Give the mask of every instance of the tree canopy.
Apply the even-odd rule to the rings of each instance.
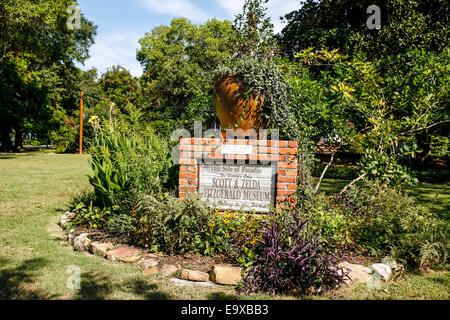
[[[3,150],[12,150],[10,135],[14,130],[15,136],[15,148],[21,147],[24,130],[33,131],[38,131],[52,121],[56,111],[64,112],[64,104],[72,105],[75,101],[70,86],[65,84],[70,82],[71,76],[78,71],[74,66],[74,62],[84,62],[89,56],[88,51],[96,31],[96,27],[81,15],[79,29],[69,27],[66,22],[70,16],[68,7],[77,3],[71,0],[30,1],[20,0],[5,0],[0,3],[0,138]]]

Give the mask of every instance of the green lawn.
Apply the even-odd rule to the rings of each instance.
[[[418,183],[416,187],[404,186],[401,189],[408,194],[415,197],[422,203],[429,207],[431,211],[436,213],[442,218],[449,219],[450,207],[450,183],[444,184]],[[327,179],[323,179],[320,189],[328,193],[339,192],[350,180]]]
[[[173,286],[167,279],[141,275],[137,266],[110,262],[104,259],[83,253],[76,253],[68,245],[64,235],[57,224],[60,215],[67,209],[67,205],[72,197],[88,186],[86,175],[89,171],[87,156],[73,155],[58,155],[47,153],[28,153],[18,155],[0,154],[0,299],[220,299],[233,298],[233,290],[228,288],[188,288]],[[368,290],[367,288],[343,289],[342,297],[359,298],[391,298],[406,299],[410,298],[449,299],[449,277],[447,272],[442,274],[410,275],[388,287],[388,292]],[[74,265],[81,269],[81,290],[72,290],[66,287],[66,282],[69,276],[66,272],[67,268]],[[442,186],[447,200],[442,204],[448,208],[448,186]],[[419,195],[428,200],[427,195],[419,191]],[[256,295],[252,298],[269,298],[266,296]]]

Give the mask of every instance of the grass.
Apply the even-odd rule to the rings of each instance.
[[[355,287],[349,288],[342,288],[332,294],[333,298],[341,299],[360,300],[366,299],[387,300],[450,300],[450,272],[438,271],[440,272],[431,272],[423,274],[408,274],[403,276],[394,282],[390,281],[386,283],[382,283],[379,289],[370,289],[364,284],[360,284]],[[328,294],[321,298],[327,298],[332,296]]]
[[[0,299],[190,299],[234,299],[234,289],[225,287],[213,288],[179,287],[165,279],[155,276],[143,276],[138,266],[111,262],[105,259],[73,251],[68,245],[64,234],[57,225],[58,218],[66,209],[70,199],[88,186],[86,175],[89,171],[86,155],[59,155],[48,153],[27,153],[23,154],[0,154]],[[388,292],[376,290],[368,292],[364,287],[339,291],[340,296],[353,298],[410,299],[415,298],[438,299],[449,299],[449,273],[436,273],[424,275],[409,275],[387,287]],[[424,200],[432,199],[431,194],[437,190],[443,190],[445,197],[441,199],[439,192],[438,201],[432,205],[448,209],[449,186],[431,187],[420,190],[411,189]],[[70,274],[65,273],[70,266],[78,266],[81,270],[81,290],[70,290],[66,285]],[[346,182],[325,180],[322,187],[331,190],[333,186],[337,187]],[[255,295],[251,299],[268,299],[273,297],[262,295]],[[275,299],[293,299],[293,297],[282,296]]]
[[[406,193],[416,198],[420,202],[424,204],[433,212],[443,219],[450,219],[450,183],[443,184],[417,183],[419,185],[413,187],[409,186],[402,186],[402,190]],[[351,180],[327,179],[323,179],[319,190],[329,193],[337,193]]]
[[[74,252],[68,245],[64,234],[57,225],[58,218],[67,208],[70,198],[88,186],[86,175],[89,171],[87,156],[44,154],[39,153],[31,154],[27,153],[19,155],[0,155],[0,299],[214,299],[218,297],[231,297],[233,290],[202,289],[178,287],[163,279],[141,275],[139,268],[135,265],[112,263],[104,259]],[[71,290],[65,286],[70,275],[65,272],[72,264],[81,268],[81,290]]]

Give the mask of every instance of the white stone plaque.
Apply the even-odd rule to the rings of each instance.
[[[276,167],[272,165],[231,164],[230,164],[199,164],[199,193],[203,198],[208,200],[214,205],[219,208],[237,210],[241,209],[260,212],[268,212],[274,204]]]
[[[224,154],[231,154],[242,155],[253,154],[253,146],[251,145],[222,145],[221,148],[221,153]]]

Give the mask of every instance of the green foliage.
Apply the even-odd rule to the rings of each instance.
[[[141,47],[137,54],[137,58],[145,70],[140,80],[144,97],[142,103],[149,114],[149,118],[153,120],[163,120],[170,119],[179,121],[183,124],[190,124],[194,120],[202,120],[210,123],[217,119],[211,94],[212,87],[211,82],[211,71],[218,65],[230,57],[235,50],[236,44],[236,34],[229,21],[210,20],[201,25],[196,25],[184,18],[172,19],[170,26],[163,26],[157,27],[138,41]]]
[[[70,206],[71,210],[76,213],[75,218],[71,222],[72,225],[77,226],[81,226],[90,228],[95,229],[104,227],[110,216],[111,211],[106,208],[100,208],[94,204],[96,200],[94,195],[92,192],[86,191],[73,199]]]
[[[354,167],[348,166],[330,166],[326,172],[324,178],[350,180],[354,179],[358,177],[359,169]],[[315,177],[320,177],[325,167],[325,165],[320,164],[316,164],[313,169],[312,174]]]
[[[169,170],[172,165],[168,145],[161,139],[147,126],[130,123],[113,121],[102,126],[96,134],[91,147],[90,152],[92,157],[91,164],[93,171],[93,176],[89,178],[97,197],[97,201],[105,207],[112,207],[119,204],[132,193],[145,192],[152,194],[158,194],[162,192],[163,186],[169,177]]]
[[[235,16],[234,27],[238,32],[239,36],[237,51],[239,55],[247,56],[268,57],[273,56],[277,51],[275,38],[273,32],[273,25],[270,20],[266,15],[267,8],[264,6],[269,0],[246,0],[243,6],[243,12]]]
[[[368,176],[372,178],[388,184],[395,185],[399,185],[403,183],[411,185],[417,184],[418,180],[417,178],[411,176],[411,171],[407,166],[403,166],[397,163],[393,158],[388,155],[384,154],[380,154],[374,151],[369,150],[364,154],[360,164],[368,174]]]
[[[281,132],[287,135],[292,132],[287,124],[294,124],[286,121],[291,118],[290,103],[287,84],[283,74],[277,65],[272,59],[253,57],[241,57],[243,58],[233,59],[218,67],[214,72],[214,82],[222,79],[231,75],[241,77],[245,84],[244,90],[244,94],[247,99],[250,95],[257,96],[264,96],[264,102],[261,108],[261,114],[267,123],[271,122],[273,128],[285,129]]]
[[[363,51],[370,57],[381,60],[391,56],[405,53],[412,49],[421,48],[438,51],[446,48],[449,9],[444,0],[434,0],[425,2],[404,0],[374,2],[369,0],[358,1],[348,0],[324,0],[318,1],[308,0],[302,2],[302,6],[298,9],[287,14],[284,18],[286,25],[279,37],[279,42],[285,55],[292,57],[296,53],[309,47],[333,49],[341,49],[347,54]],[[381,25],[379,30],[371,30],[366,27],[366,22],[370,15],[366,13],[366,9],[375,3],[381,10]]]
[[[439,263],[447,263],[447,257],[450,247],[448,222],[440,219],[421,205],[413,198],[405,195],[394,189],[382,184],[371,182],[364,187],[352,188],[349,195],[352,200],[361,211],[363,218],[355,233],[357,243],[366,248],[369,252],[379,255],[388,255],[403,261],[411,268],[424,267]]]
[[[93,176],[89,177],[89,183],[93,186],[97,201],[99,201],[103,207],[108,208],[113,207],[129,189],[131,185],[126,173],[124,172],[122,167],[113,168],[113,165],[103,160],[96,159],[89,161],[93,172]]]
[[[234,258],[238,262],[246,267],[250,266],[257,256],[255,249],[255,244],[260,237],[259,230],[262,224],[263,218],[260,216],[238,211],[234,212],[230,210],[221,213],[217,208],[210,218],[209,224],[209,231],[205,238],[200,240],[198,245],[203,251],[202,253],[207,255],[226,254]]]
[[[189,198],[181,200],[166,194],[158,198],[150,194],[144,194],[139,196],[137,208],[136,223],[133,228],[133,238],[135,242],[153,251],[162,251],[170,253],[183,252],[199,252],[201,248],[198,247],[199,239],[203,239],[208,231],[208,224],[211,212],[208,206],[203,202],[197,198]]]
[[[305,138],[315,144],[322,140],[335,148],[356,148],[365,152],[362,163],[362,174],[367,174],[374,178],[382,178],[394,184],[402,182],[414,182],[406,168],[401,166],[401,161],[408,157],[414,158],[422,151],[413,135],[429,126],[434,127],[440,121],[439,116],[446,101],[445,78],[441,72],[440,63],[435,62],[428,64],[431,78],[427,80],[423,78],[423,84],[410,92],[418,93],[413,98],[409,91],[405,91],[414,102],[414,107],[410,109],[411,113],[405,114],[403,110],[404,101],[390,99],[391,95],[386,96],[386,92],[390,92],[391,87],[386,86],[386,79],[381,77],[376,67],[361,55],[357,55],[351,58],[342,55],[336,50],[330,51],[326,50],[315,51],[311,48],[299,52],[295,57],[299,61],[291,65],[287,61],[284,67],[289,78],[290,90],[294,105],[300,106],[294,109],[299,128],[303,128]],[[435,79],[442,85],[427,89],[431,79]],[[421,69],[427,63],[423,61]]]
[[[381,9],[381,28],[377,30],[369,30],[365,24],[370,14],[365,13],[372,1],[333,0],[311,1],[302,1],[302,7],[285,16],[287,24],[278,38],[282,53],[286,57],[306,62],[308,72],[302,72],[292,79],[299,107],[299,112],[310,111],[312,106],[321,117],[316,117],[308,113],[302,117],[307,121],[306,129],[312,128],[311,135],[316,135],[314,127],[309,124],[314,120],[320,120],[317,127],[332,134],[338,134],[342,137],[338,124],[344,125],[347,118],[357,131],[366,127],[366,120],[380,121],[380,117],[386,119],[379,123],[378,144],[382,138],[385,144],[390,143],[391,154],[396,153],[395,135],[399,135],[404,140],[406,136],[415,138],[418,148],[409,152],[413,159],[409,164],[417,168],[424,163],[419,160],[428,157],[431,144],[429,135],[445,136],[446,129],[445,124],[449,122],[448,31],[449,8],[443,0],[436,0],[424,2],[403,0],[375,2]],[[338,72],[334,66],[339,63],[330,59],[320,62],[311,60],[321,52],[332,52],[336,50],[348,56],[354,61],[370,62],[369,78],[365,73],[360,76],[351,72]],[[354,106],[358,111],[333,123],[332,130],[326,125],[335,113],[341,112],[334,102],[340,102],[327,89],[334,85],[345,100],[352,101]],[[371,139],[362,132],[350,136],[346,143],[350,144],[357,139],[363,142]],[[373,111],[378,110],[377,114],[364,107],[362,99],[367,99],[366,103],[373,104]],[[328,78],[329,84],[324,87],[322,81]],[[358,80],[362,80],[363,88],[357,85]],[[359,110],[364,113],[361,119]],[[330,82],[340,79],[336,84]],[[350,67],[356,70],[356,64]],[[376,152],[384,153],[382,149]]]
[[[31,1],[17,1],[5,0],[0,3],[0,84],[0,138],[3,150],[12,151],[11,134],[15,134],[16,148],[21,148],[23,135],[27,133],[32,133],[48,141],[48,133],[58,128],[61,123],[65,108],[73,108],[73,99],[70,107],[65,103],[71,100],[70,92],[67,88],[71,82],[70,79],[75,69],[74,61],[82,62],[88,58],[88,48],[93,42],[93,37],[96,32],[93,24],[81,15],[81,30],[70,30],[66,23],[68,18],[67,7],[76,3],[72,0]]]

